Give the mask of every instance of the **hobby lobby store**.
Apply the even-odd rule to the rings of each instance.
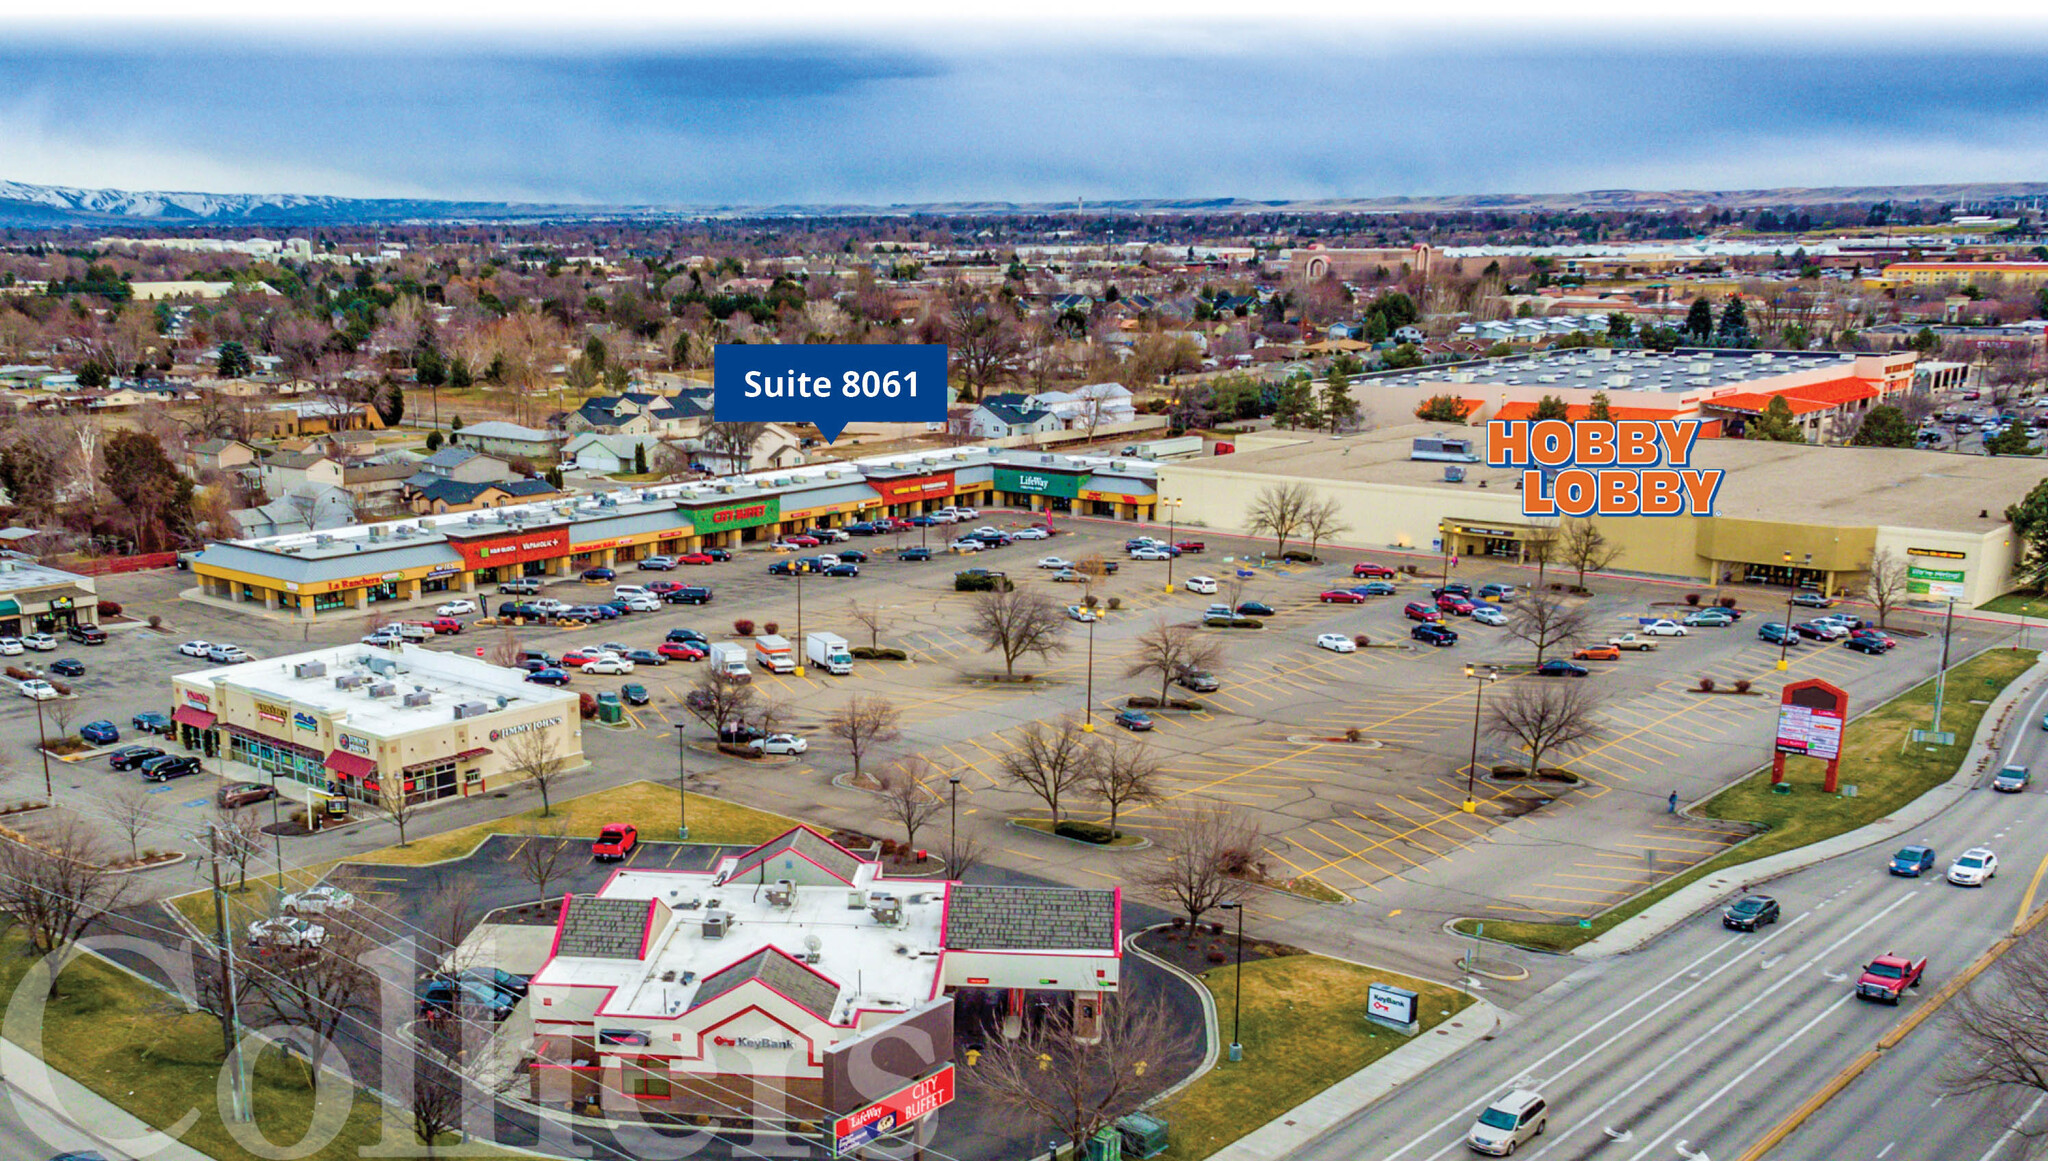
[[[468,595],[519,577],[565,578],[595,567],[621,567],[650,556],[765,542],[809,528],[925,513],[947,506],[996,506],[1132,520],[1148,519],[1156,504],[1156,469],[1147,461],[972,448],[922,455],[809,466],[790,470],[589,495],[570,501],[512,506],[259,539],[215,542],[188,559],[202,595],[308,617]]]

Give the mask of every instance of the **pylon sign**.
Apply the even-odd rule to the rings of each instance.
[[[1827,761],[1824,791],[1833,794],[1837,788],[1841,740],[1847,713],[1847,693],[1843,690],[1817,678],[1787,684],[1783,689],[1775,739],[1772,782],[1783,783],[1786,755],[1796,755],[1818,758]]]

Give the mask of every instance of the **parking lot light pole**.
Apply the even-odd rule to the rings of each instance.
[[[949,818],[949,845],[947,871],[948,877],[957,877],[957,795],[961,779],[956,774],[948,777],[950,793]]]
[[[39,696],[34,699],[37,713],[39,743],[38,751],[41,756],[45,786],[45,805],[54,805],[52,783],[44,722],[43,698]]]
[[[1477,758],[1477,747],[1480,729],[1481,708],[1484,685],[1499,680],[1498,668],[1490,667],[1482,675],[1472,663],[1464,667],[1465,676],[1475,681],[1475,702],[1470,759],[1467,769],[1467,795],[1462,807],[1464,812],[1476,813],[1475,783]],[[1531,778],[1535,777],[1536,772],[1531,770]]]
[[[686,730],[688,724],[687,720],[673,724],[678,739],[679,801],[679,816],[678,837],[679,841],[688,841],[687,812],[687,768],[686,764],[687,748]]]
[[[1792,619],[1793,615],[1793,597],[1797,590],[1791,574],[1792,554],[1788,551],[1783,554],[1786,570],[1787,593],[1785,618],[1782,629],[1780,657],[1775,665],[1777,670],[1784,671],[1789,668],[1787,654],[1794,632]]]
[[[794,664],[793,675],[799,677],[805,676],[805,669],[802,663],[806,658],[802,625],[803,621],[803,604],[802,600],[803,580],[803,571],[800,567],[795,570],[796,590],[796,648],[793,658]]]
[[[1237,912],[1235,981],[1233,989],[1233,1029],[1228,1058],[1232,1062],[1242,1062],[1243,1050],[1240,1035],[1240,1024],[1242,985],[1243,920],[1244,910],[1241,900],[1219,903],[1220,909]]]
[[[1093,733],[1095,729],[1092,720],[1093,701],[1092,691],[1093,640],[1096,621],[1092,619],[1095,614],[1092,608],[1088,610],[1092,618],[1086,622],[1088,631],[1083,732]]]
[[[1176,558],[1176,554],[1173,550],[1176,532],[1177,509],[1183,502],[1178,498],[1161,498],[1159,505],[1167,510],[1169,521],[1169,531],[1167,559],[1168,563],[1165,590],[1169,595],[1174,591],[1173,580],[1173,571]]]

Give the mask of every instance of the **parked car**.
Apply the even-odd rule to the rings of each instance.
[[[1668,619],[1658,619],[1639,626],[1638,632],[1649,636],[1682,637],[1688,635],[1685,627]]]
[[[112,770],[127,770],[137,768],[150,759],[162,756],[167,752],[158,747],[142,745],[131,745],[120,748],[109,755],[109,765]]]
[[[1189,670],[1180,673],[1174,679],[1176,684],[1195,692],[1215,692],[1221,687],[1218,679],[1208,672],[1201,670]]]
[[[55,661],[49,666],[50,672],[62,676],[72,677],[83,676],[86,671],[82,663],[72,658],[63,658]]]
[[[610,861],[623,860],[638,846],[637,827],[626,823],[605,824],[593,845],[592,852],[596,861]]]
[[[1098,613],[1080,604],[1066,606],[1066,612],[1069,617],[1076,622],[1087,623],[1099,620]]]
[[[1594,645],[1576,649],[1572,655],[1572,660],[1578,661],[1585,660],[1620,660],[1620,648],[1610,645]]]
[[[1236,611],[1238,615],[1250,617],[1265,617],[1275,615],[1275,611],[1272,607],[1257,601],[1244,601],[1238,605]]]
[[[1843,642],[1845,648],[1871,655],[1882,655],[1895,646],[1896,642],[1888,637],[1858,633],[1852,635]]]
[[[747,744],[749,749],[759,754],[800,755],[806,753],[808,748],[807,740],[799,736],[787,733],[774,733],[751,741]]]
[[[1437,622],[1441,620],[1441,614],[1433,605],[1420,602],[1411,602],[1404,607],[1403,614],[1408,619],[1423,622]]]
[[[700,631],[687,627],[677,627],[666,631],[665,640],[672,642],[694,642],[702,644],[708,642],[708,638]]]
[[[217,642],[209,647],[207,654],[208,660],[221,664],[239,664],[252,660],[251,655],[237,645]]]
[[[843,578],[857,577],[859,573],[859,566],[852,563],[843,562],[829,566],[823,570],[823,575],[828,577]]]
[[[571,679],[569,673],[562,669],[550,667],[530,673],[524,678],[527,682],[552,686],[565,686],[569,684]]]
[[[1431,596],[1440,598],[1446,595],[1456,595],[1470,599],[1473,594],[1472,586],[1466,582],[1458,581],[1452,581],[1431,590]]]
[[[1506,603],[1511,602],[1518,592],[1517,588],[1513,585],[1497,583],[1488,583],[1479,588],[1477,595],[1480,600]]]
[[[1049,539],[1053,534],[1043,527],[1034,525],[1014,531],[1011,535],[1014,540],[1042,540]]]
[[[222,785],[216,792],[215,798],[217,806],[223,809],[235,809],[270,799],[275,796],[275,788],[266,783],[250,782],[230,782]]]
[[[621,675],[633,672],[635,663],[621,656],[613,654],[607,654],[596,659],[586,662],[580,666],[582,672],[588,674]]]
[[[517,578],[499,583],[496,592],[501,595],[538,595],[542,588],[542,581],[532,578]]]
[[[302,891],[283,895],[279,902],[282,911],[292,914],[321,914],[332,911],[349,911],[355,906],[356,898],[351,892],[330,884],[323,884]]]
[[[1503,626],[1507,624],[1507,616],[1499,607],[1490,604],[1477,606],[1472,614],[1472,618],[1475,622],[1495,626]]]
[[[477,607],[474,602],[467,599],[455,599],[437,606],[435,611],[437,616],[448,617],[477,613]]]
[[[655,555],[644,558],[635,565],[638,570],[657,571],[671,571],[677,567],[677,563],[674,558],[664,555]]]
[[[1397,575],[1392,568],[1369,562],[1360,562],[1353,565],[1352,574],[1354,578],[1392,579]]]
[[[249,944],[253,947],[279,949],[317,948],[323,944],[326,936],[326,928],[300,918],[287,917],[282,918],[258,920],[250,924],[247,930]]]
[[[1076,562],[1057,556],[1048,556],[1037,560],[1035,567],[1040,569],[1057,570],[1067,570],[1077,568]]]
[[[1766,622],[1758,626],[1758,638],[1768,643],[1794,647],[1798,646],[1800,642],[1799,634],[1791,627],[1781,622]]]
[[[1154,722],[1150,715],[1138,710],[1126,708],[1116,714],[1114,720],[1115,724],[1130,731],[1138,732],[1149,731],[1154,728]]]
[[[160,782],[199,773],[201,769],[200,761],[194,755],[167,755],[147,760],[141,765],[140,769],[146,781]]]
[[[1778,920],[1780,916],[1780,907],[1772,897],[1761,895],[1746,895],[1725,909],[1722,917],[1723,927],[1740,931],[1755,931]]]
[[[118,730],[112,722],[104,720],[95,720],[79,728],[80,738],[97,745],[110,745],[118,740]]]
[[[710,603],[714,598],[713,590],[700,586],[681,586],[662,593],[662,599],[670,603],[680,604],[701,605]]]
[[[1793,595],[1790,600],[1790,604],[1800,607],[1817,608],[1825,609],[1833,606],[1836,602],[1831,598],[1817,591],[1803,591]]]
[[[1437,599],[1437,608],[1443,612],[1447,612],[1460,616],[1471,616],[1477,607],[1468,600],[1453,594],[1447,594]]]
[[[181,655],[199,658],[207,658],[213,647],[211,643],[200,640],[181,643],[177,648]]]
[[[599,566],[581,571],[580,578],[584,583],[608,583],[616,580],[617,574],[613,568]]]
[[[637,683],[626,683],[620,687],[620,696],[627,705],[642,706],[649,704],[652,696],[644,685]]]
[[[1448,647],[1454,645],[1459,637],[1455,631],[1439,624],[1424,623],[1415,625],[1411,630],[1411,637],[1436,647]]]
[[[516,1008],[521,997],[511,991],[493,986],[481,980],[438,977],[423,982],[416,991],[417,1012],[423,1020],[434,1021],[454,1018],[459,1014],[487,1015],[493,1022],[501,1022],[509,1017]]]
[[[920,547],[911,547],[903,550],[898,557],[899,561],[908,562],[931,561],[932,553],[928,548]]]
[[[664,641],[656,650],[657,654],[665,659],[684,661],[698,661],[708,655],[708,649],[701,642],[683,641]]]
[[[1534,674],[1540,676],[1555,676],[1584,677],[1589,676],[1590,670],[1584,666],[1560,659],[1553,658],[1545,661],[1533,670]]]
[[[1351,653],[1356,651],[1356,645],[1348,635],[1335,633],[1324,633],[1318,635],[1314,644],[1319,648],[1341,653]]]
[[[1343,589],[1334,589],[1320,593],[1318,598],[1320,602],[1325,603],[1363,604],[1368,600],[1366,596],[1353,590]]]
[[[171,718],[166,715],[152,711],[147,711],[134,715],[131,719],[131,726],[146,733],[168,735],[173,733],[173,723]]]
[[[1847,632],[1831,622],[1810,621],[1797,622],[1792,628],[1801,636],[1811,639],[1832,641],[1847,637]]]
[[[30,679],[19,683],[18,688],[19,695],[35,700],[53,700],[60,696],[49,682],[39,679]]]
[[[108,640],[108,634],[98,626],[73,624],[66,628],[66,637],[70,640],[90,646],[104,645]]]
[[[866,552],[855,549],[842,549],[836,554],[841,564],[864,564],[869,562],[870,558]]]
[[[37,651],[53,651],[58,648],[58,640],[52,634],[38,632],[29,634],[21,638],[21,642],[26,649]]]
[[[1702,609],[1685,615],[1681,623],[1688,627],[1726,627],[1732,625],[1736,619],[1729,612],[1719,609]]]
[[[1132,550],[1129,555],[1133,560],[1156,561],[1169,560],[1177,553],[1169,547],[1164,548],[1147,546]]]

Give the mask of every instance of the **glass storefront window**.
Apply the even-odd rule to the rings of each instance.
[[[314,608],[316,612],[342,608],[347,604],[343,593],[337,592],[329,592],[314,595]]]
[[[399,585],[395,582],[385,582],[365,589],[366,600],[371,602],[397,599]]]

